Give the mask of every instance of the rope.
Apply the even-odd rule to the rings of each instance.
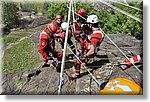
[[[112,5],[108,3],[101,0],[97,0],[104,4],[110,7],[115,10],[124,14],[127,16],[128,16],[137,21],[141,23],[142,23],[144,22],[140,19],[134,16],[133,16],[130,14]]]
[[[64,49],[63,54],[61,67],[60,78],[60,83],[58,93],[59,96],[60,94],[62,85],[63,75],[63,74],[65,63],[64,64],[65,59],[66,55],[65,57],[66,51],[66,49],[68,36],[69,25],[71,12],[71,8],[72,0],[70,2],[68,14],[67,28],[66,31],[65,36]]]
[[[135,17],[124,11],[108,3],[104,2],[100,0],[99,1],[114,9],[128,16],[141,23],[142,23],[142,19],[141,21],[140,19]],[[138,71],[142,74],[142,72],[136,67],[134,63],[130,61],[129,59],[122,51],[110,38],[106,35],[100,27],[100,31],[101,30],[103,34],[105,34],[105,35],[115,46],[124,56],[128,59]],[[84,64],[83,66],[88,72],[92,78],[98,85],[99,87],[101,85],[92,74],[87,68]],[[62,73],[64,65],[63,62],[64,64],[64,60],[65,58],[64,57],[65,53],[64,54],[63,52],[63,57],[61,71],[60,79],[62,79]],[[81,60],[73,53],[71,49],[67,46],[68,48],[80,62],[82,64]],[[86,20],[85,18],[79,15],[75,12],[72,10],[70,10],[70,9],[70,7],[66,7],[69,8],[69,10],[70,11],[71,11],[77,15]],[[61,82],[60,80],[60,84],[58,92],[60,95]],[[64,52],[66,51],[66,45],[65,43],[65,48]],[[70,13],[69,11],[69,13],[68,15],[71,15],[70,14]],[[68,18],[69,20],[70,16]],[[71,3],[70,4],[71,6]],[[65,40],[66,42],[66,39]]]
[[[82,65],[87,71],[89,73],[91,77],[98,85],[100,88],[101,85],[92,74],[85,65]],[[71,52],[77,59],[81,64],[83,64],[81,60],[80,61],[79,57],[76,56],[68,46],[67,47]]]
[[[115,44],[114,45],[125,57],[125,58],[129,60],[137,70],[141,75],[142,73],[132,61],[131,62],[130,59],[125,55],[127,54],[124,54],[122,50],[109,38],[107,34],[106,35],[100,27],[101,32],[113,43],[111,44]],[[107,3],[100,0],[99,1],[101,2],[107,5],[107,4],[110,5],[110,4]],[[113,6],[113,7],[114,7],[115,6]],[[111,5],[111,6],[112,6],[112,5]]]
[[[64,85],[65,87],[66,83],[70,82],[71,83],[69,78],[71,77],[66,73],[66,69],[64,72],[68,77],[68,78],[65,82],[64,80]],[[52,95],[53,95],[57,92],[59,88],[57,88],[53,91]]]
[[[109,36],[104,33],[107,38],[113,43],[111,44],[115,44],[114,45],[125,57],[125,58],[129,60],[138,71],[142,74],[142,73],[132,61],[130,61],[130,60],[122,50],[109,38]]]
[[[74,11],[74,3],[73,5],[74,1],[73,0],[72,5],[72,11],[71,9],[73,16],[73,28],[74,26],[73,32],[75,32],[75,22],[74,13],[78,14]],[[75,46],[76,50],[77,48],[77,42],[73,33],[72,32],[73,38],[73,42]],[[67,7],[69,10],[68,4]],[[77,51],[76,52],[77,54]]]
[[[140,9],[129,5],[123,3],[111,0],[109,1],[113,2],[126,6],[134,9],[139,11],[144,12]]]
[[[54,90],[52,94],[53,95],[60,89],[58,88]],[[65,81],[64,84],[65,85],[69,80],[69,79]]]
[[[73,18],[73,31],[74,33],[76,29],[75,24],[75,19],[74,12],[72,12]],[[73,42],[75,46],[76,49],[77,49],[77,42],[73,33],[72,32],[73,38]],[[74,0],[72,2],[72,11],[74,11]],[[76,50],[76,54],[77,54],[77,50]]]
[[[124,54],[122,50],[109,38],[107,34],[106,35],[100,27],[101,32],[108,38],[117,49],[124,55],[126,59],[128,59],[133,65],[137,70],[138,72],[142,74],[142,73],[137,67],[136,65],[135,67],[135,64],[129,60],[129,59],[126,55],[127,54]],[[81,16],[76,13],[74,14],[76,14],[86,20],[87,19]],[[101,0],[99,0],[99,1],[100,1]],[[72,12],[73,12],[73,11],[72,10]]]
[[[83,17],[72,10],[71,10],[73,13],[82,18],[85,20],[87,19]],[[68,6],[67,8],[69,8]]]

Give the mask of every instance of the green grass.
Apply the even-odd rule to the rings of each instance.
[[[23,37],[28,36],[34,33],[33,31],[18,31],[14,33],[6,36],[2,38],[4,39],[3,40],[4,44],[10,43],[14,43],[21,39]]]
[[[22,72],[27,70],[32,69],[37,66],[37,65],[40,61],[40,55],[38,53],[37,49],[34,48],[34,45],[32,41],[30,40],[32,39],[24,39],[26,40],[22,40],[19,44],[15,45],[8,49],[4,49],[4,56],[2,60],[3,60],[3,73],[7,74],[8,73],[13,73]],[[21,30],[12,32],[8,35],[7,35],[2,38],[0,38],[1,41],[2,39],[4,44],[10,43],[14,43],[18,41],[22,38],[26,36],[28,36],[34,33],[43,29],[44,29],[45,24],[40,26],[32,29],[26,30]]]
[[[34,47],[33,43],[30,39],[26,39],[26,40],[21,41],[19,44],[15,45],[11,48],[5,50],[4,56],[2,60],[3,60],[3,72],[6,73],[14,73],[21,72],[34,68],[38,64],[40,60],[39,61],[39,56],[37,50],[34,49]]]
[[[3,37],[3,43],[5,44],[10,43],[14,43],[18,41],[22,38],[26,36],[28,36],[36,32],[37,31],[44,29],[45,25],[41,25],[41,26],[31,29],[27,30],[23,30],[15,31],[11,33],[10,34]]]

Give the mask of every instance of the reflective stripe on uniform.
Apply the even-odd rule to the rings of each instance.
[[[140,55],[138,55],[132,58],[130,58],[131,63],[138,63],[141,59]]]
[[[92,34],[100,33],[102,36],[103,39],[104,35],[101,31],[94,31]]]
[[[43,34],[48,36],[48,34],[44,31],[43,30],[40,34],[40,40],[41,38],[41,37]]]
[[[142,60],[141,59],[140,55],[137,55],[137,56],[138,61]]]

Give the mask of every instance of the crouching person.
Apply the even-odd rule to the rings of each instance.
[[[80,53],[82,54],[79,54],[79,57],[83,63],[81,63],[77,58],[77,62],[75,68],[76,70],[74,74],[72,74],[72,78],[75,78],[79,76],[80,74],[80,69],[82,64],[86,62],[87,62],[86,59],[87,58],[91,58],[95,56],[97,52],[97,48],[99,47],[103,40],[104,36],[101,32],[98,26],[98,17],[95,15],[90,15],[89,17],[88,15],[87,22],[89,27],[91,28],[92,32],[91,34],[87,35],[86,39],[85,40],[84,42],[83,40],[81,45],[80,46],[80,50],[81,48]]]
[[[42,67],[45,67],[49,65],[47,63],[49,59],[53,59],[53,61],[52,65],[55,67],[57,64],[59,62],[54,60],[59,60],[57,59],[61,60],[62,56],[62,52],[56,52],[55,49],[55,44],[53,34],[54,36],[54,34],[57,30],[57,25],[56,27],[54,23],[48,23],[45,29],[40,33],[39,44],[39,48],[38,50],[39,52],[43,57]],[[52,55],[53,56],[50,56],[50,52]],[[54,62],[58,62],[57,63],[56,63]]]

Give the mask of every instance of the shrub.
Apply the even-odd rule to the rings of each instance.
[[[11,2],[3,2],[2,9],[3,7],[3,14],[2,15],[4,23],[5,24],[7,29],[9,29],[17,27],[19,24],[19,17],[18,13],[17,13],[19,9],[15,3]]]

